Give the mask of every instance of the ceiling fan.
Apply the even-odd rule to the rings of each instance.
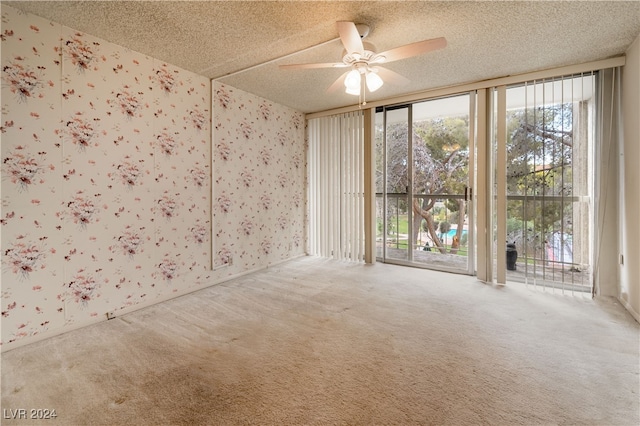
[[[365,85],[368,90],[373,92],[379,89],[385,81],[398,85],[406,84],[409,80],[403,76],[379,65],[415,56],[446,47],[447,41],[443,37],[416,42],[391,49],[377,54],[372,44],[361,41],[370,32],[367,25],[344,21],[338,21],[337,27],[340,38],[345,50],[343,54],[342,62],[279,65],[283,69],[347,68],[351,69],[342,75],[326,90],[330,92],[335,91],[344,84],[346,93],[359,96]]]

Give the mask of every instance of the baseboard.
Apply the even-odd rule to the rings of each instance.
[[[301,254],[285,259],[231,275],[222,277],[215,279],[211,282],[166,295],[153,300],[124,308],[115,311],[115,318],[171,300],[227,282],[238,278],[270,268],[298,258],[306,256],[306,254]],[[108,320],[102,317],[98,317],[93,320],[86,321],[65,327],[63,329],[48,331],[2,346],[0,353],[4,353],[18,348],[32,344],[70,332],[83,328],[98,324]]]
[[[634,310],[634,309],[630,303],[626,300],[625,300],[618,296],[617,299],[633,317],[639,324],[640,322],[640,314]]]

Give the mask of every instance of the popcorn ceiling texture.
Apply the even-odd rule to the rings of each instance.
[[[507,2],[333,2],[272,2],[242,1],[176,2],[170,1],[148,2],[116,1],[56,2],[3,2],[176,65],[208,78],[217,78],[337,38],[336,21],[343,20],[366,23],[372,28],[367,40],[381,51],[420,40],[441,37],[448,39],[448,46],[443,50],[389,64],[389,68],[409,78],[412,82],[402,87],[387,85],[368,97],[373,100],[434,88],[603,59],[623,54],[640,32],[640,2],[597,1]],[[331,69],[293,71],[278,69],[277,64],[340,61],[343,48],[338,41],[219,81],[303,112],[313,112],[358,103],[356,98],[339,92],[327,94],[326,90],[343,70]]]
[[[225,88],[224,105],[214,106],[216,140],[225,142],[232,148],[225,166],[214,166],[215,197],[229,196],[228,216],[218,210],[213,226],[220,243],[214,256],[211,250],[212,157],[220,159],[219,148],[211,149],[211,81],[202,76],[76,30],[2,6],[2,295],[2,335],[0,343],[3,350],[63,331],[106,319],[105,312],[123,312],[217,283],[226,276],[264,267],[304,251],[304,122],[302,114],[236,89]],[[212,272],[212,256],[218,264],[236,258],[232,266]],[[253,220],[257,226],[241,234],[240,222]],[[240,135],[242,145],[229,135]],[[256,179],[248,182],[247,173]]]

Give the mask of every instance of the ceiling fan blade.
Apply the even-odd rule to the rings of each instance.
[[[443,37],[427,40],[426,40],[409,44],[395,48],[389,50],[378,54],[375,56],[385,56],[385,63],[407,58],[443,48],[447,46],[447,40]]]
[[[357,53],[362,56],[364,53],[364,49],[362,41],[359,33],[356,26],[353,22],[342,21],[338,21],[337,24],[338,33],[345,48],[348,54]]]
[[[404,85],[409,84],[410,80],[403,76],[397,73],[386,68],[380,67],[375,67],[374,69],[377,74],[381,77],[383,81],[396,85]]]
[[[328,88],[326,92],[328,93],[332,93],[338,90],[339,88],[344,87],[344,82],[348,72],[347,72],[345,73],[344,73]]]
[[[280,65],[279,67],[282,69],[305,69],[326,68],[337,68],[346,67],[347,65],[343,63],[310,63],[308,64],[294,64]]]

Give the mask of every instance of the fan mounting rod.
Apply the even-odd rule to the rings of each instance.
[[[368,25],[364,24],[355,24],[357,30],[361,38],[365,38],[369,34],[370,28]]]

